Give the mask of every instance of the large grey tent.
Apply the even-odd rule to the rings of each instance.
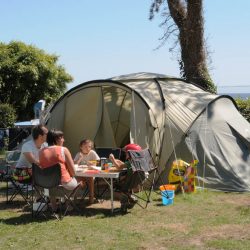
[[[109,79],[89,81],[79,85],[65,93],[53,106],[49,112],[46,121],[47,127],[60,129],[64,131],[66,143],[73,155],[78,151],[78,144],[81,138],[91,138],[97,147],[121,147],[130,142],[138,143],[143,147],[149,147],[160,169],[161,175],[165,181],[171,164],[177,157],[189,162],[194,158],[199,160],[198,173],[200,183],[207,188],[232,191],[250,191],[250,125],[238,112],[234,100],[228,96],[213,95],[204,91],[196,86],[180,79],[164,75],[148,73],[139,73],[114,77]]]

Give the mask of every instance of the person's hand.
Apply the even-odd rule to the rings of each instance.
[[[90,164],[87,163],[88,168],[89,170],[93,170],[94,168],[93,169],[94,165]]]
[[[83,155],[80,151],[79,156],[77,162],[80,163],[81,162],[83,158]]]
[[[109,158],[113,163],[114,159],[115,159],[113,154],[111,153],[109,156]]]
[[[93,161],[87,161],[87,166],[96,166],[96,161],[92,160]]]

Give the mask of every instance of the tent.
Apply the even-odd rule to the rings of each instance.
[[[78,144],[81,138],[91,138],[97,147],[121,147],[130,142],[138,143],[143,147],[149,147],[157,164],[159,165],[161,175],[166,182],[171,163],[178,157],[188,162],[195,158],[199,160],[198,172],[199,182],[206,188],[210,188],[231,191],[250,191],[250,125],[240,114],[233,99],[228,96],[213,95],[192,84],[177,78],[159,74],[147,73],[137,73],[100,80],[96,80],[83,83],[65,93],[52,107],[45,118],[48,128],[56,128],[65,132],[65,144],[71,151],[73,155],[78,151]]]

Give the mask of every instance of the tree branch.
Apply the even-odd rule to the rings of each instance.
[[[154,1],[151,5],[150,9],[150,13],[149,20],[152,20],[154,18],[154,14],[155,12],[158,13],[160,8],[160,7],[165,0],[154,0]]]
[[[182,30],[186,19],[187,14],[187,10],[186,3],[181,0],[167,0],[168,2],[168,3],[170,14],[177,26],[178,26],[179,30]]]

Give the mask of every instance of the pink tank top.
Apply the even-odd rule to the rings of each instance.
[[[44,148],[39,152],[39,157],[40,165],[42,168],[46,168],[51,166],[57,163],[60,163],[61,169],[61,182],[64,183],[70,182],[72,178],[69,173],[67,169],[64,152],[64,148],[60,146],[52,146]]]

